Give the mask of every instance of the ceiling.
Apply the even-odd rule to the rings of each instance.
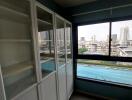
[[[56,3],[63,7],[71,7],[80,5],[93,2],[97,0],[54,0]]]

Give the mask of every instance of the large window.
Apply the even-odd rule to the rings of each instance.
[[[132,87],[132,80],[131,82],[132,76],[132,30],[132,20],[125,20],[123,21],[118,21],[102,23],[87,25],[82,26],[78,26],[78,56],[77,65],[77,77],[80,78],[91,79],[104,81],[121,84],[126,85],[131,85]]]

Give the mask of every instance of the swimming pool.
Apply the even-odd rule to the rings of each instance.
[[[77,76],[80,77],[89,78],[101,80],[105,81],[109,81],[113,82],[126,84],[131,85],[132,85],[132,69],[125,68],[119,67],[114,67],[112,68],[108,66],[100,65],[83,64],[82,64],[77,64]]]

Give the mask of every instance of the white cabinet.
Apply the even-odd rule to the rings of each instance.
[[[55,18],[55,25],[56,35],[55,33],[56,37],[56,59],[57,71],[58,75],[57,77],[58,81],[57,79],[58,87],[58,95],[59,99],[57,100],[68,100],[70,97],[73,91],[73,73],[72,56],[72,47],[71,42],[72,38],[71,35],[72,37],[71,30],[72,32],[71,24],[64,19],[58,15],[56,13]]]
[[[53,12],[38,2],[34,0],[0,0],[0,58],[0,64],[1,68],[0,75],[0,100],[68,100],[73,90],[73,75],[72,56],[71,47],[72,49],[71,40],[71,24],[63,18]]]
[[[45,7],[41,4],[37,2],[35,4],[35,9],[36,13],[35,15],[36,27],[36,31],[37,43],[38,53],[39,69],[39,73],[40,77],[39,81],[40,83],[38,87],[40,100],[57,100],[57,93],[56,74],[56,70],[55,47],[55,42],[54,25],[54,12]]]
[[[32,12],[31,8],[33,1],[32,3],[33,0],[8,0],[0,0],[0,63],[2,74],[3,81],[4,85],[3,86],[5,91],[6,97],[7,100],[10,100],[22,92],[26,90],[32,86],[36,83],[37,83],[36,76],[36,65],[35,58],[36,58],[35,54],[34,36],[33,28],[32,25],[33,25],[32,20]]]
[[[62,18],[58,15],[55,16],[55,20],[56,26],[55,24],[56,36],[56,59],[57,63],[56,61],[57,73],[58,73],[57,76],[57,82],[58,84],[57,83],[58,88],[57,86],[58,90],[58,100],[67,100],[67,93],[66,84],[67,86],[66,79],[66,55],[65,40],[65,26],[64,19]]]

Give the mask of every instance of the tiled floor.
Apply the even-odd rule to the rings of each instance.
[[[85,95],[87,94],[78,93],[74,93],[71,97],[71,99],[69,100],[106,100],[108,99],[103,99],[91,96]]]

